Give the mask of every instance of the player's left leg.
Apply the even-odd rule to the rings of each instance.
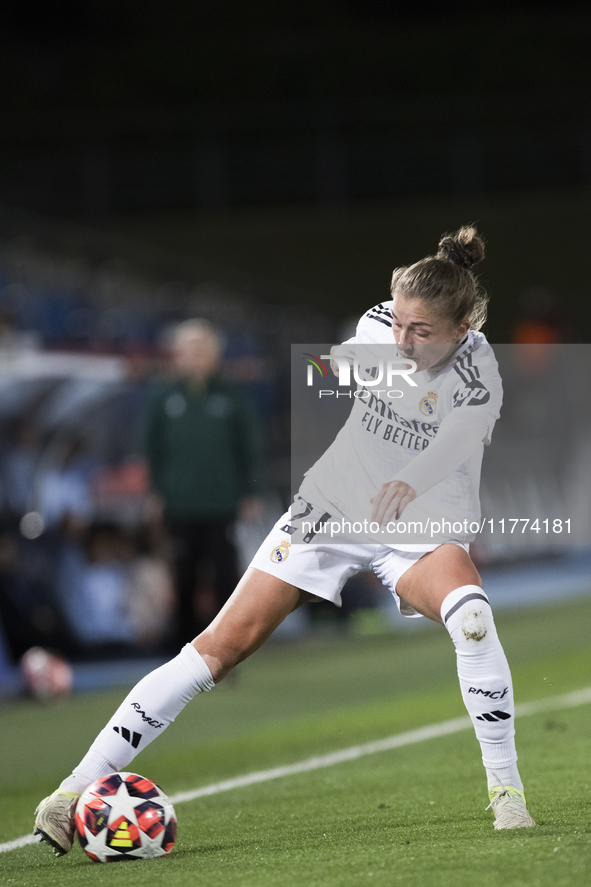
[[[517,766],[514,720],[515,709],[510,669],[497,633],[489,601],[483,590],[479,574],[465,549],[456,545],[443,545],[422,557],[400,578],[396,590],[416,611],[445,626],[455,644],[459,680],[464,703],[472,720],[482,751],[483,762],[486,770],[491,804],[496,815],[495,828],[511,828],[535,825],[525,806],[522,783]]]
[[[59,857],[71,849],[74,832],[73,817],[78,795],[96,779],[125,769],[138,753],[161,734],[173,721],[190,700],[200,693],[211,689],[238,663],[258,649],[289,613],[302,604],[314,599],[314,595],[300,589],[272,575],[254,568],[249,568],[230,599],[209,628],[191,643],[184,646],[179,655],[144,677],[133,689],[98,736],[81,762],[61,784],[58,790],[41,802],[36,812],[35,833],[50,844]]]
[[[179,655],[144,677],[130,692],[96,740],[81,763],[61,785],[61,790],[81,791],[97,778],[125,769],[135,756],[162,733],[193,698],[200,693],[210,691],[237,664],[257,650],[290,612],[313,596],[256,569],[249,568],[229,600],[207,629],[183,647]]]

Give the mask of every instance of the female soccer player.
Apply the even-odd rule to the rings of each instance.
[[[484,257],[484,245],[473,226],[442,237],[437,254],[393,271],[392,300],[370,309],[360,320],[355,337],[335,352],[335,362],[342,368],[353,347],[389,345],[415,370],[408,393],[376,389],[371,370],[362,378],[349,419],[329,449],[306,475],[294,507],[271,530],[230,599],[212,623],[174,658],[142,679],[126,698],[78,766],[38,808],[35,830],[61,856],[71,849],[74,831],[74,810],[80,793],[97,778],[126,769],[133,758],[165,729],[196,694],[211,690],[233,667],[258,649],[290,612],[309,600],[328,599],[339,605],[342,586],[356,571],[373,570],[394,596],[403,615],[423,615],[445,626],[455,644],[461,692],[481,747],[496,830],[532,826],[516,762],[513,691],[510,672],[479,575],[469,556],[466,535],[449,533],[433,542],[396,542],[400,515],[424,519],[442,517],[451,525],[479,519],[478,489],[483,443],[488,443],[501,405],[501,383],[493,353],[479,329],[486,317],[486,298],[470,268]],[[329,519],[361,514],[365,508],[370,521],[366,537],[326,539],[319,532]],[[305,534],[304,517],[313,530]]]

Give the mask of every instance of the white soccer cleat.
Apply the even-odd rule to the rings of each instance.
[[[78,793],[69,792],[58,789],[40,802],[35,812],[36,817],[35,822],[34,834],[40,836],[40,841],[48,843],[53,849],[55,855],[59,857],[68,853],[72,848],[75,831],[75,813],[78,800],[80,796]]]
[[[509,829],[535,826],[535,822],[528,811],[526,805],[524,793],[512,786],[496,786],[489,790],[490,804],[486,809],[492,808],[495,815],[494,829]]]

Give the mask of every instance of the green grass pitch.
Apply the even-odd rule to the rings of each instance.
[[[400,885],[415,887],[587,887],[591,882],[591,704],[517,719],[518,750],[530,808],[538,824],[535,829],[494,832],[477,741],[470,730],[326,768],[178,804],[179,836],[170,858],[119,866],[92,865],[77,845],[68,857],[56,860],[45,846],[32,845],[0,855],[1,884],[35,887],[82,885],[147,885],[227,887]],[[137,758],[131,768],[155,780],[170,794],[464,715],[456,677],[453,647],[442,628],[423,632],[283,646],[267,646],[239,669],[237,686],[221,687],[191,704],[164,735]],[[34,805],[69,772],[122,698],[122,691],[84,695],[50,707],[22,701],[1,709],[0,843],[31,832]],[[559,606],[502,615],[496,622],[513,670],[517,702],[543,699],[591,685],[591,597]]]

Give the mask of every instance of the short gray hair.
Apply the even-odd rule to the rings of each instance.
[[[180,339],[189,338],[195,335],[205,334],[215,341],[220,351],[222,351],[224,343],[221,335],[214,325],[209,320],[198,318],[194,318],[183,321],[174,327],[171,338],[173,344],[177,343]]]

